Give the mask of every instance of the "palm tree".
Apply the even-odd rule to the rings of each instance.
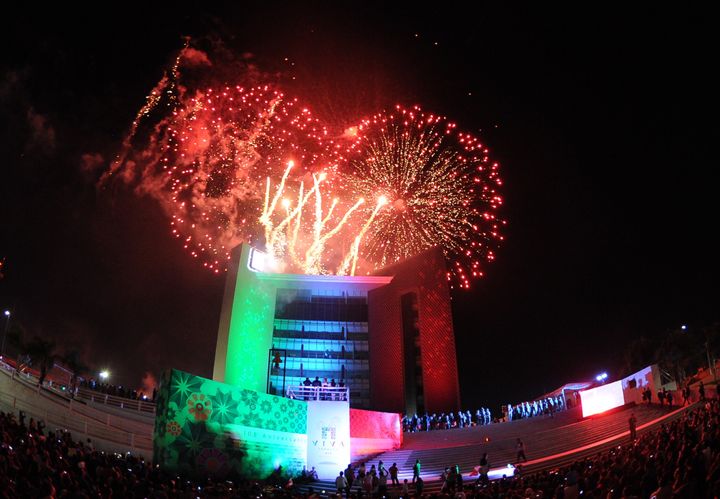
[[[71,372],[72,376],[70,383],[70,391],[74,395],[79,376],[80,377],[88,371],[89,371],[89,367],[82,362],[80,352],[74,349],[66,352],[62,357],[62,361]]]
[[[24,352],[25,348],[25,344],[24,340],[25,336],[25,328],[16,320],[11,323],[11,324],[7,332],[7,342],[8,348],[6,352],[13,350],[18,359],[17,365],[19,368],[19,358]],[[8,353],[8,357],[11,357],[10,353]]]
[[[624,352],[622,363],[622,369],[623,375],[628,375],[654,363],[655,361],[656,342],[644,336],[640,336],[629,343]]]
[[[48,372],[54,365],[55,359],[57,358],[56,349],[55,351],[56,346],[53,341],[45,340],[35,335],[32,340],[25,345],[26,352],[30,357],[35,365],[40,371],[39,386],[42,386]]]

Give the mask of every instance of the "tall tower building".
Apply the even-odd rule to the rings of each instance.
[[[457,410],[460,404],[451,311],[444,259],[440,251],[432,250],[394,265],[373,276],[336,276],[275,273],[266,255],[244,244],[233,253],[233,264],[228,272],[218,335],[213,378],[218,381],[253,390],[283,395],[307,379],[334,380],[349,387],[351,407],[397,412],[416,412]]]

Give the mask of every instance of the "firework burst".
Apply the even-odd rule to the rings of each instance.
[[[310,274],[333,273],[343,275],[372,272],[432,247],[441,247],[449,262],[448,279],[467,289],[472,278],[481,276],[484,262],[493,259],[504,222],[495,214],[502,203],[498,165],[488,159],[488,150],[474,137],[457,131],[455,125],[443,117],[425,113],[416,107],[378,114],[334,136],[309,110],[271,85],[226,85],[208,84],[213,78],[207,69],[215,66],[204,52],[191,48],[188,42],[136,115],[119,156],[101,181],[101,185],[114,177],[134,186],[137,193],[154,197],[169,216],[173,235],[206,267],[217,273],[227,269],[231,249],[242,242],[264,247],[287,270]],[[258,81],[258,73],[239,75],[239,81]]]
[[[183,237],[193,256],[202,256],[209,268],[217,270],[229,255],[229,250],[241,241],[255,242],[258,236],[258,220],[262,214],[262,195],[267,177],[280,178],[287,161],[294,161],[298,166],[293,173],[298,178],[320,168],[331,171],[334,167],[331,146],[324,129],[311,115],[308,109],[300,107],[296,100],[287,99],[282,93],[267,86],[247,89],[227,86],[219,91],[210,90],[191,99],[187,106],[175,112],[170,126],[164,167],[172,180],[171,188],[177,209],[173,216],[173,229],[178,237]]]
[[[502,183],[498,171],[498,164],[490,161],[487,150],[475,137],[457,131],[455,125],[443,117],[422,112],[418,107],[407,109],[397,106],[393,112],[374,116],[357,126],[357,138],[351,147],[345,179],[347,187],[358,197],[386,196],[388,207],[376,213],[359,248],[361,258],[380,268],[435,246],[442,248],[449,261],[448,279],[455,277],[459,287],[468,288],[470,279],[482,276],[483,262],[494,259],[494,249],[503,238],[499,229],[504,223],[495,214],[503,202],[498,190]]]

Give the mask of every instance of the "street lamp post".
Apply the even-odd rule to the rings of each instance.
[[[6,310],[5,309],[4,314],[6,317],[6,323],[4,329],[3,337],[1,346],[0,347],[0,357],[3,357],[4,355],[5,342],[8,330],[11,314],[10,310]]]

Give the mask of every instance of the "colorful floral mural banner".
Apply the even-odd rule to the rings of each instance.
[[[265,478],[280,466],[282,475],[297,475],[305,464],[307,443],[306,429],[307,407],[305,402],[238,388],[173,369],[164,373],[158,393],[154,435],[154,462],[166,471],[197,476]]]

